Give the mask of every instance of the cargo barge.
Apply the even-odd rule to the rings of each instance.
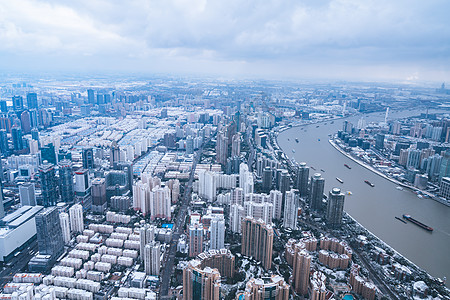
[[[433,228],[429,226],[428,226],[421,222],[411,217],[410,215],[405,214],[404,213],[403,218],[420,227],[428,231],[432,232],[433,230]]]

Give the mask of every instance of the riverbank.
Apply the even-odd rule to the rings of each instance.
[[[388,176],[380,171],[374,167],[365,163],[346,152],[333,141],[335,140],[329,139],[329,143],[337,150],[342,154],[356,163],[360,165],[378,175],[383,178],[388,180],[398,185],[399,186],[427,195],[429,199],[433,200],[442,204],[450,207],[450,204],[444,202],[437,198],[437,196],[426,191],[424,191],[418,188],[403,183],[395,179]]]

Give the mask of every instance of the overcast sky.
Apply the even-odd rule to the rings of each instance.
[[[24,0],[0,0],[0,66],[2,70],[21,71],[68,71],[104,73],[114,71],[149,73],[202,74],[221,75],[234,77],[251,76],[270,78],[391,80],[402,81],[450,81],[450,1],[444,0],[311,0],[307,1],[259,0],[79,0],[30,1]]]

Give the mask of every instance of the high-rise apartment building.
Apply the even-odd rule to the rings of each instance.
[[[271,190],[269,195],[270,199],[270,201],[273,205],[273,218],[279,220],[281,219],[282,215],[282,194],[280,191],[276,190]]]
[[[194,257],[198,255],[199,253],[203,252],[203,225],[201,224],[193,224],[189,226],[189,257]]]
[[[76,202],[81,203],[86,210],[91,209],[92,204],[91,185],[89,174],[88,170],[84,169],[80,169],[76,171],[75,172],[75,183],[74,187],[75,197]]]
[[[221,277],[218,270],[207,267],[201,269],[201,261],[195,259],[188,262],[187,266],[183,270],[183,300],[220,300],[220,295]]]
[[[284,280],[281,276],[277,275],[273,275],[270,277],[256,278],[252,278],[247,282],[246,287],[244,292],[238,295],[236,299],[261,300],[289,300],[289,292],[290,286]]]
[[[162,218],[166,219],[170,221],[171,219],[171,201],[170,190],[167,186],[163,187],[157,186],[150,192],[150,205],[151,219]]]
[[[63,212],[62,211],[59,215],[61,229],[64,243],[67,244],[70,242],[71,238],[70,227],[69,216],[67,213]]]
[[[39,173],[42,195],[42,204],[44,207],[55,206],[59,198],[58,187],[58,182],[56,177],[54,165],[46,163],[47,164],[42,164],[39,168]]]
[[[329,193],[328,201],[327,202],[326,221],[327,225],[331,227],[337,227],[341,226],[342,222],[344,205],[344,200],[345,196],[339,188],[333,188]]]
[[[273,230],[272,226],[265,223],[261,220],[255,220],[254,218],[246,216],[242,221],[241,228],[242,234],[241,251],[243,255],[250,256],[257,260],[261,261],[261,265],[267,270],[271,268],[272,259],[273,237]]]
[[[298,194],[298,190],[292,189],[290,191],[286,191],[285,200],[284,216],[283,221],[283,226],[286,228],[290,228],[295,230],[297,227],[298,204],[299,198]]]
[[[60,224],[59,215],[58,211],[56,207],[50,207],[46,208],[35,216],[37,236],[38,246],[40,254],[45,255],[50,255],[54,259],[61,255],[64,249],[64,244],[62,230]]]
[[[232,138],[232,144],[231,157],[238,156],[240,156],[241,141],[241,137],[240,133],[236,133]]]
[[[217,133],[216,150],[216,161],[220,164],[224,166],[225,166],[227,161],[228,155],[228,138],[225,132],[221,131]]]
[[[246,163],[242,163],[240,164],[239,173],[239,187],[243,189],[243,195],[245,196],[246,194],[253,193],[254,190],[254,186],[253,173],[249,171],[249,167]]]
[[[218,250],[224,248],[225,228],[225,223],[224,219],[219,217],[216,217],[211,220],[210,229],[210,249],[214,249]]]
[[[321,211],[323,208],[323,201],[324,185],[325,181],[324,178],[322,178],[320,173],[315,173],[311,179],[310,186],[309,201],[310,207],[312,210]]]
[[[27,105],[28,109],[38,109],[38,105],[37,94],[35,93],[27,93]]]
[[[24,108],[23,97],[21,96],[13,96],[12,99],[13,109],[15,112],[22,111]]]
[[[156,227],[154,225],[146,224],[139,229],[140,247],[140,251],[141,259],[144,260],[145,252],[145,246],[150,243],[154,241],[155,237],[155,231]]]
[[[83,208],[80,204],[74,204],[69,210],[70,223],[71,231],[74,232],[78,233],[82,233],[84,229]]]
[[[144,264],[145,272],[148,276],[149,275],[159,276],[160,270],[160,257],[161,255],[160,250],[161,246],[159,242],[155,241],[153,241],[145,245],[144,250]]]
[[[305,162],[302,162],[297,166],[295,184],[295,188],[298,189],[300,198],[301,197],[306,197],[308,194],[308,186],[309,172],[309,168],[306,164]]]
[[[120,148],[115,140],[111,143],[110,152],[110,166],[113,167],[118,163],[120,162]]]
[[[73,190],[74,183],[73,178],[72,163],[70,160],[64,159],[65,160],[61,160],[58,164],[59,170],[59,177],[61,200],[62,202],[69,203],[73,202],[74,196],[74,188]]]

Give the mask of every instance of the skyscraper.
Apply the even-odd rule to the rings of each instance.
[[[21,113],[20,117],[21,125],[21,126],[24,133],[27,134],[31,132],[31,120],[29,111],[25,110]]]
[[[148,276],[149,275],[159,276],[160,270],[160,255],[161,257],[160,250],[160,243],[156,241],[153,241],[144,246],[144,262],[145,272]]]
[[[120,148],[115,140],[111,143],[110,152],[110,167],[114,167],[120,160]]]
[[[266,166],[263,171],[262,180],[262,190],[267,193],[271,190],[272,184],[272,171],[270,167]]]
[[[171,203],[170,190],[167,186],[163,187],[157,186],[150,192],[150,205],[151,219],[159,218],[163,218],[171,221]]]
[[[82,151],[82,156],[83,168],[87,169],[91,169],[94,168],[94,160],[93,149],[89,147],[88,148],[84,148]]]
[[[300,198],[301,197],[306,197],[308,193],[308,187],[309,171],[309,167],[305,165],[307,164],[305,162],[301,162],[298,166],[296,172],[295,188],[298,189]]]
[[[308,292],[309,281],[310,273],[311,257],[307,251],[303,249],[296,249],[293,260],[292,284],[293,287],[296,293],[302,295],[306,295]]]
[[[7,157],[9,154],[9,149],[8,142],[7,133],[5,129],[1,129],[0,132],[0,151],[3,156]]]
[[[20,185],[19,186],[19,196],[21,205],[24,206],[28,205],[31,206],[35,206],[36,204],[35,187],[34,183],[30,183],[28,182],[29,183],[24,183]]]
[[[24,108],[23,101],[23,97],[21,96],[13,96],[12,98],[13,110],[16,112],[22,111]]]
[[[231,156],[238,156],[240,155],[241,141],[241,137],[240,133],[236,133],[232,138],[232,145]]]
[[[186,139],[186,154],[193,154],[194,148],[194,140],[192,136],[190,135],[188,135]]]
[[[38,246],[40,254],[45,255],[50,255],[54,259],[61,255],[64,249],[64,244],[62,230],[60,224],[59,215],[58,211],[56,207],[50,207],[46,208],[35,216],[37,236]]]
[[[60,222],[62,233],[64,243],[67,244],[69,243],[71,239],[70,228],[69,216],[67,213],[63,212],[59,214]]]
[[[88,173],[88,170],[84,169],[80,169],[76,171],[75,172],[75,183],[74,187],[75,197],[76,202],[78,202],[82,204],[85,209],[91,209],[92,204],[91,185]]]
[[[84,229],[83,208],[80,204],[74,204],[69,210],[70,223],[71,231],[73,232],[82,233]]]
[[[39,167],[39,173],[42,195],[43,200],[41,204],[45,207],[54,206],[57,202],[59,198],[58,189],[58,182],[55,173],[55,169],[53,164],[45,163]]]
[[[216,161],[220,164],[224,166],[226,165],[226,163],[228,155],[228,138],[225,132],[221,131],[217,133],[216,150]]]
[[[94,91],[95,90],[89,89],[87,91],[88,100],[88,104],[95,104],[95,100]]]
[[[279,189],[283,195],[283,201],[285,198],[285,194],[290,188],[290,184],[289,173],[288,171],[283,169],[281,172],[279,179]]]
[[[49,163],[56,165],[57,162],[56,157],[55,147],[54,147],[53,143],[50,143],[42,147],[41,148],[41,153],[42,161],[46,161]]]
[[[11,133],[12,137],[14,151],[21,151],[23,148],[24,150],[24,145],[21,128],[17,126],[13,126],[11,129]]]
[[[344,200],[345,196],[344,195],[339,188],[333,188],[329,193],[328,201],[327,202],[326,221],[327,225],[331,227],[337,227],[341,226],[342,222],[344,204]]]
[[[74,200],[73,179],[72,164],[70,160],[62,160],[58,163],[59,169],[60,187],[61,201],[66,203],[70,203]]]
[[[106,188],[106,182],[105,178],[95,178],[92,182],[91,190],[92,198],[92,211],[101,213],[105,211],[107,207]]]
[[[271,225],[266,224],[261,220],[255,220],[254,218],[246,216],[242,221],[241,228],[242,234],[241,251],[243,255],[250,256],[257,260],[261,261],[261,265],[267,270],[271,268],[272,259],[273,239],[273,229]]]
[[[37,94],[35,93],[28,93],[27,96],[27,105],[28,109],[38,109],[38,105]]]
[[[296,229],[297,227],[298,204],[298,190],[292,189],[290,191],[286,191],[285,200],[284,216],[283,221],[283,226],[286,228]]]
[[[321,211],[323,208],[323,199],[324,185],[325,181],[324,178],[322,178],[320,173],[315,173],[311,178],[310,187],[309,200],[310,208],[313,210]]]
[[[375,144],[375,148],[379,150],[385,149],[384,148],[384,143],[385,135],[380,133],[378,133],[378,135],[377,133],[375,137],[376,139]]]
[[[210,231],[210,249],[214,249],[219,250],[223,248],[224,248],[225,226],[225,222],[223,218],[215,217],[215,218],[211,220]]]
[[[140,250],[141,260],[144,261],[145,257],[145,246],[150,243],[154,241],[155,237],[155,231],[156,227],[154,225],[146,224],[139,229],[140,246]]]
[[[199,253],[203,252],[203,226],[200,224],[194,224],[189,226],[189,257],[194,257],[198,255]]]
[[[188,262],[187,266],[183,270],[183,300],[220,300],[220,292],[221,278],[220,274],[218,270],[207,267],[201,270],[201,261],[195,259]]]

